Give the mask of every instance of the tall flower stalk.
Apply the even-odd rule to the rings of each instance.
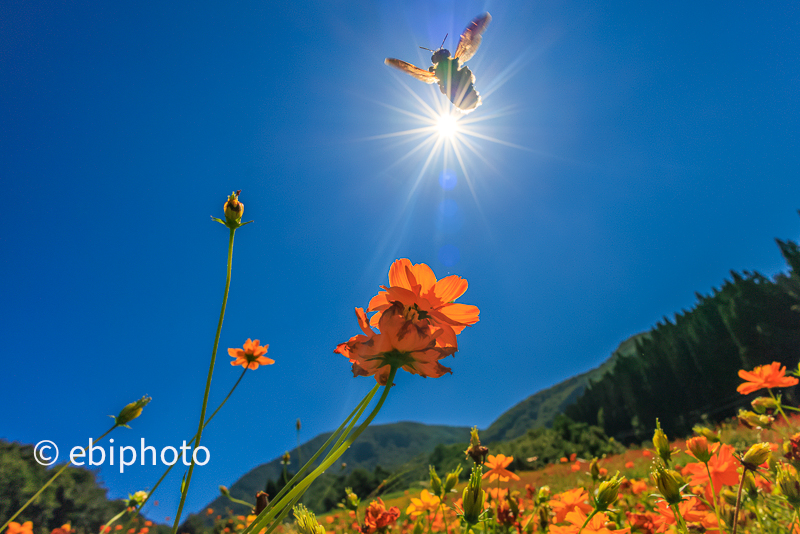
[[[203,430],[205,426],[206,413],[211,384],[227,302],[231,280],[233,247],[235,231],[240,227],[249,223],[241,223],[241,218],[243,214],[244,206],[238,199],[240,191],[231,193],[223,208],[227,220],[213,219],[229,227],[229,238],[226,280],[221,309],[205,386],[197,432],[195,438],[195,449],[200,447]],[[182,486],[181,498],[172,529],[172,534],[176,534],[179,526],[183,509],[190,485],[196,460],[192,454],[192,460]]]

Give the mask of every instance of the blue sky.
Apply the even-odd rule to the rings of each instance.
[[[50,438],[64,451],[102,433],[122,406],[146,393],[154,399],[132,428],[115,431],[115,444],[177,445],[195,431],[224,283],[227,231],[208,217],[221,216],[226,194],[241,188],[248,226],[237,232],[231,291],[210,403],[215,407],[239,375],[224,350],[258,337],[277,363],[251,373],[203,438],[213,460],[195,472],[187,509],[194,512],[242,474],[295,446],[295,419],[303,420],[302,440],[334,428],[374,383],[370,378],[355,379],[334,347],[359,332],[353,307],[366,307],[397,257],[429,264],[439,277],[458,273],[471,285],[460,301],[481,308],[481,321],[461,335],[452,375],[430,380],[401,373],[377,423],[405,420],[486,428],[500,413],[542,388],[601,364],[622,340],[695,303],[695,291],[707,293],[734,270],[758,270],[768,276],[787,269],[772,238],[799,239],[800,14],[793,3],[495,2],[425,0],[408,2],[164,3],[3,3],[0,7],[0,186],[3,194],[0,333],[5,406],[0,412],[0,437],[29,444]],[[450,109],[439,91],[382,64],[386,56],[428,67],[430,52],[447,32],[449,50],[468,21],[485,10],[494,16],[477,54],[468,62],[485,103],[461,120],[460,165],[451,146],[430,155],[437,135],[386,135],[425,127],[425,110]],[[107,465],[99,474],[115,499],[154,484],[161,468],[133,467],[123,474]],[[175,516],[180,472],[160,491],[149,517]],[[449,190],[439,184],[443,170],[457,178]],[[442,248],[458,255],[443,263]]]

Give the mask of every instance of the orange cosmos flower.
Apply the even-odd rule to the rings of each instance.
[[[499,480],[504,482],[512,478],[515,480],[520,480],[520,477],[514,473],[504,469],[514,460],[513,456],[506,457],[506,456],[502,454],[495,455],[489,455],[484,465],[490,468],[489,472],[484,473],[482,478],[489,477],[489,483],[499,478]]]
[[[555,515],[554,523],[559,523],[565,520],[566,515],[576,509],[581,510],[587,514],[593,510],[592,506],[588,504],[589,496],[588,492],[582,488],[577,488],[555,495],[553,499],[548,502]]]
[[[261,346],[259,340],[252,341],[248,338],[244,344],[243,349],[228,348],[228,352],[231,357],[236,358],[230,365],[241,365],[247,369],[255,370],[261,365],[268,365],[276,363],[273,360],[264,356],[267,352],[269,345]]]
[[[634,495],[638,495],[648,490],[648,483],[643,479],[638,480],[631,480],[631,491]]]
[[[609,529],[606,525],[610,523],[605,513],[599,513],[594,516],[585,527],[581,528],[586,521],[587,515],[580,510],[576,510],[567,514],[566,521],[571,524],[567,526],[561,526],[551,525],[549,531],[550,534],[587,534],[630,534],[631,528],[617,529]],[[615,526],[612,522],[610,526]]]
[[[359,324],[364,334],[355,336],[345,343],[339,344],[334,351],[347,357],[353,365],[352,369],[354,376],[374,376],[380,384],[385,385],[392,367],[401,367],[408,372],[426,377],[440,377],[447,373],[453,373],[450,369],[441,365],[439,360],[453,354],[458,350],[455,346],[445,347],[437,346],[437,338],[443,334],[444,330],[425,322],[406,318],[403,313],[404,305],[400,302],[395,302],[382,313],[378,326],[381,333],[374,332],[370,327],[363,309],[355,308]]]
[[[490,487],[483,491],[485,491],[487,495],[487,500],[495,501],[499,501],[503,500],[506,496],[508,492],[507,488]]]
[[[365,512],[364,524],[360,531],[364,534],[372,534],[377,531],[385,531],[387,527],[395,523],[399,517],[400,511],[398,507],[394,506],[387,511],[384,503],[380,497],[376,501],[372,501]]]
[[[718,452],[710,458],[707,465],[712,477],[714,489],[718,495],[723,485],[738,485],[740,477],[737,472],[740,462],[733,456],[734,448],[728,444],[724,444],[719,447]],[[698,486],[708,484],[708,475],[705,464],[698,462],[696,463],[690,463],[680,472],[684,475],[691,475],[690,486]]]
[[[455,274],[437,281],[432,269],[426,264],[411,264],[410,260],[404,258],[395,261],[389,269],[389,287],[381,286],[383,290],[369,302],[368,311],[376,311],[369,322],[373,326],[378,326],[382,313],[398,301],[403,303],[403,313],[406,318],[423,320],[444,330],[437,342],[437,346],[457,346],[456,337],[464,328],[478,322],[479,310],[476,306],[454,303],[468,288],[468,282]]]
[[[410,518],[415,519],[424,512],[437,512],[440,502],[440,498],[432,494],[425,489],[423,489],[420,494],[420,498],[412,497],[411,500],[411,504],[406,508],[406,513]]]
[[[786,366],[781,366],[779,362],[772,362],[770,365],[758,366],[751,371],[740,370],[738,373],[739,377],[747,381],[737,387],[737,391],[745,395],[763,388],[773,388],[794,386],[799,382],[797,378],[785,376]]]
[[[684,520],[688,523],[694,523],[704,521],[708,514],[707,510],[700,508],[705,506],[695,497],[690,497],[678,503],[678,508]],[[669,525],[676,525],[675,518],[673,511],[665,501],[661,500],[657,504],[656,512],[659,514],[653,516],[653,522],[657,529],[657,532],[664,532]]]
[[[32,534],[32,529],[33,525],[32,521],[27,521],[22,524],[12,521],[9,525],[6,531],[6,534]]]

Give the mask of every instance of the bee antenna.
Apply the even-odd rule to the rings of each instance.
[[[419,46],[419,48],[433,52],[443,49],[443,46],[449,34],[448,32],[443,40],[441,45],[440,46],[437,50],[432,50],[428,48]]]

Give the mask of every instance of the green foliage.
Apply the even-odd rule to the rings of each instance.
[[[576,401],[592,380],[597,380],[613,367],[614,363],[620,358],[634,353],[637,340],[645,337],[649,334],[638,334],[622,342],[609,359],[599,367],[585,373],[572,377],[544,390],[537,392],[505,412],[486,430],[481,433],[482,439],[487,442],[513,439],[524,435],[529,429],[551,425],[555,417]]]
[[[609,434],[627,442],[647,440],[658,416],[669,435],[689,434],[692,425],[703,417],[719,420],[734,413],[737,407],[747,404],[752,399],[735,391],[739,383],[738,370],[779,361],[791,368],[797,365],[800,354],[800,280],[797,270],[800,266],[800,249],[794,242],[777,242],[792,271],[787,275],[780,275],[773,281],[757,273],[732,273],[732,279],[710,295],[697,295],[698,302],[693,309],[676,315],[674,321],[665,318],[644,338],[637,343],[635,353],[619,358],[604,376],[590,385],[576,403],[566,409],[566,413],[576,420],[594,424],[601,423]]]
[[[20,522],[33,521],[35,532],[49,531],[69,522],[80,532],[97,532],[104,523],[124,508],[123,501],[109,501],[106,497],[106,490],[98,485],[94,473],[86,469],[70,466],[16,520]],[[60,466],[54,466],[48,469],[34,461],[33,446],[16,444],[0,440],[0,525],[12,515],[33,495],[44,485]]]
[[[302,501],[312,511],[319,513],[325,509],[322,503],[339,503],[344,496],[341,479],[345,480],[354,471],[361,471],[354,477],[361,477],[344,483],[353,487],[360,497],[365,498],[386,478],[390,478],[394,487],[406,478],[389,477],[389,470],[400,473],[404,470],[402,466],[416,457],[422,462],[437,444],[448,444],[463,440],[469,436],[469,428],[428,425],[412,422],[403,422],[394,424],[370,426],[359,437],[352,447],[342,455],[341,460],[347,467],[334,466],[311,486]],[[272,481],[271,489],[280,489],[278,482],[282,477],[283,467],[277,458],[268,463],[263,464],[250,471],[229,487],[231,496],[249,502],[254,502],[256,492],[264,490],[272,497],[278,493],[264,488],[268,481]],[[236,504],[223,497],[219,497],[206,506],[224,515],[226,509],[230,509],[235,514],[246,514],[250,512],[245,506]],[[299,447],[299,457],[308,460],[331,435],[327,433],[316,437]],[[298,458],[298,448],[290,451],[291,458]],[[362,494],[356,487],[371,488]],[[291,468],[295,472],[300,468],[292,463]],[[204,522],[210,524],[211,518],[203,518]],[[427,475],[427,463],[424,468]]]
[[[514,460],[509,467],[511,471],[538,469],[550,463],[558,463],[562,457],[568,457],[573,453],[582,458],[601,457],[606,454],[616,454],[625,451],[623,446],[606,435],[602,428],[575,421],[560,413],[554,420],[552,428],[540,427],[529,429],[524,435],[508,441],[489,443],[490,454],[502,453],[507,456],[513,456]],[[448,471],[461,464],[466,469],[472,465],[465,458],[464,451],[469,444],[454,445],[437,447],[429,458],[431,464],[441,471]]]

